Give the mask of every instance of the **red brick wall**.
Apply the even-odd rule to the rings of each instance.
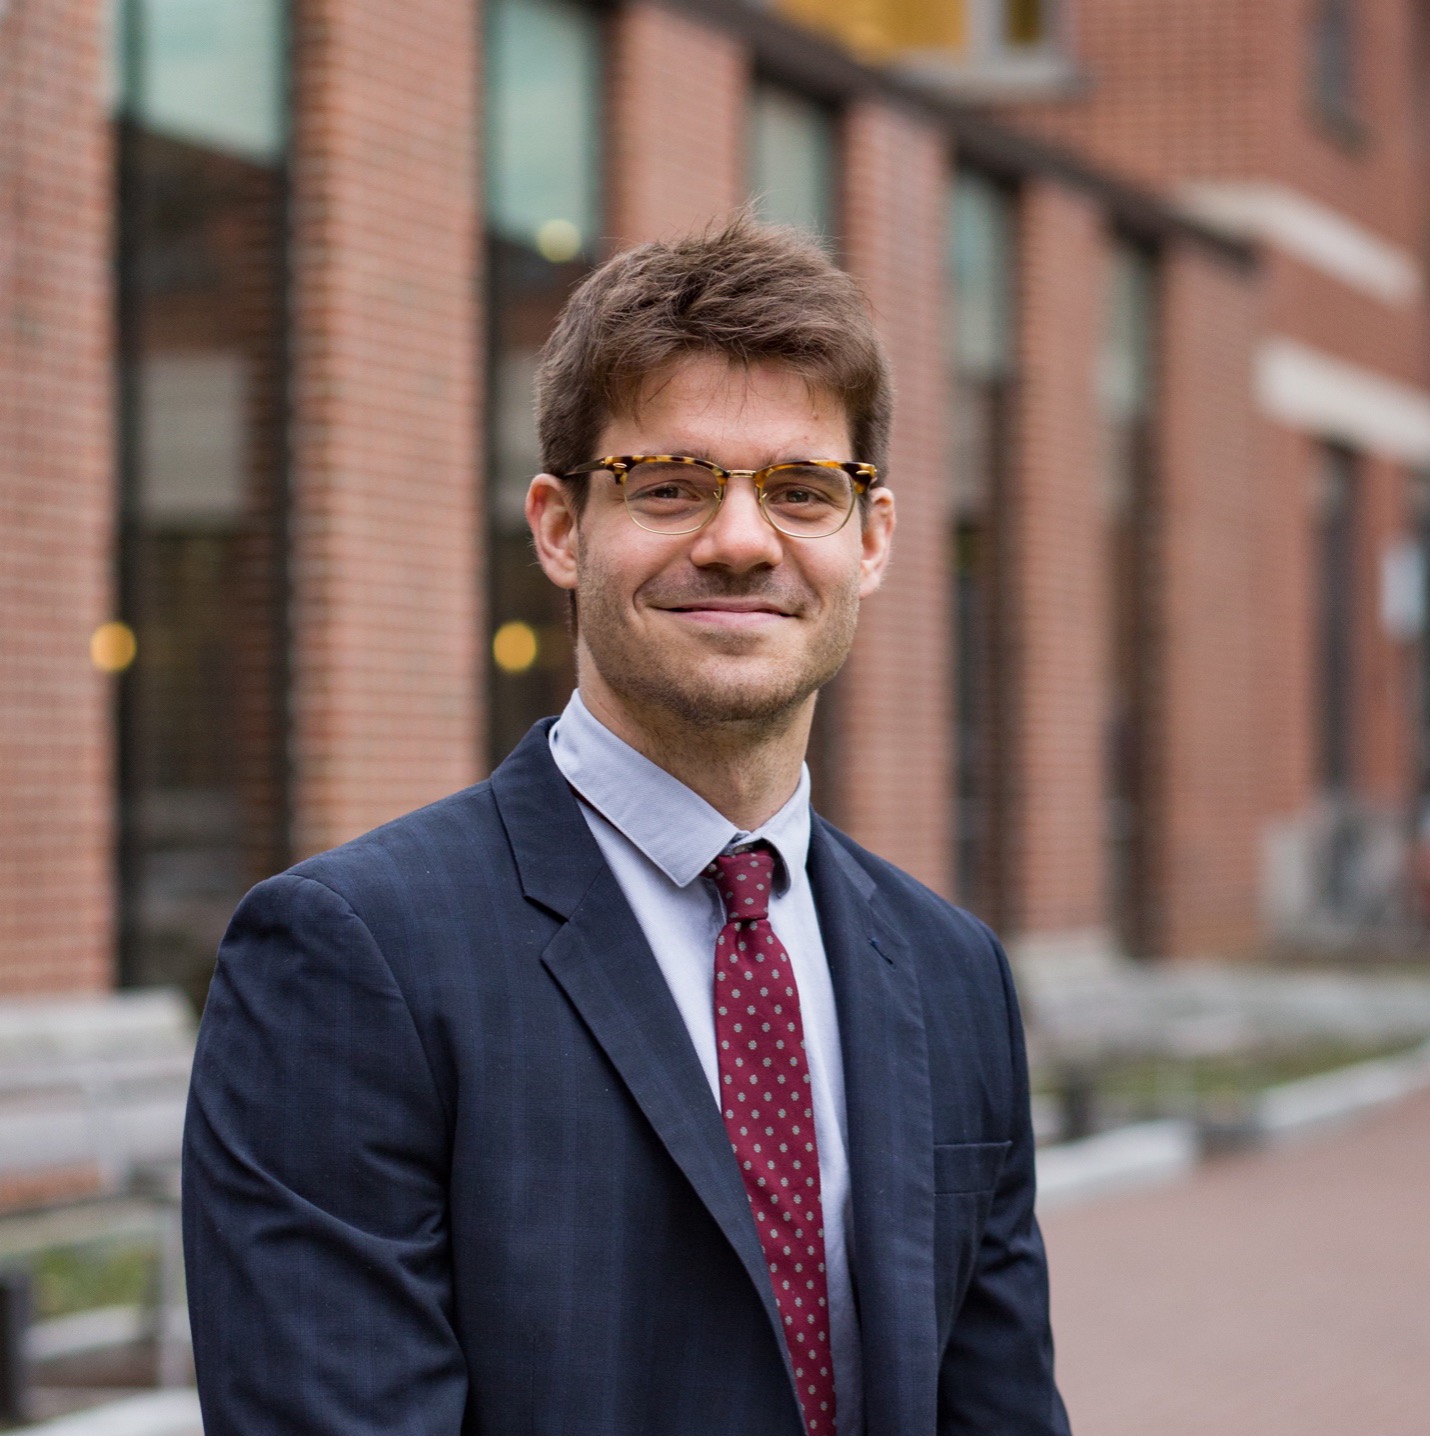
[[[1104,317],[1108,246],[1102,217],[1090,198],[1036,177],[1023,187],[1019,267],[1020,402],[1013,466],[1011,507],[1015,650],[1012,660],[1015,715],[1013,843],[1009,859],[1014,927],[1023,937],[1093,930],[1106,924],[1104,733],[1110,657],[1108,574],[1100,491],[1102,458],[1095,375]]]
[[[898,399],[888,475],[899,507],[892,567],[882,590],[866,604],[854,653],[839,683],[840,819],[856,838],[941,892],[951,883],[952,729],[949,659],[952,652],[951,597],[946,555],[951,460],[943,330],[943,201],[948,181],[948,148],[942,135],[884,104],[856,101],[846,116],[844,178],[846,264],[863,283],[892,362]]]
[[[1316,483],[1318,459],[1314,442],[1280,425],[1261,422],[1258,427],[1261,556],[1254,638],[1258,655],[1260,735],[1274,737],[1274,743],[1263,743],[1261,788],[1267,816],[1284,818],[1308,804],[1317,786],[1319,731],[1313,708],[1317,682],[1317,552],[1315,539],[1319,522]]]
[[[1419,0],[1363,0],[1355,8],[1356,106],[1361,135],[1348,141],[1317,119],[1308,89],[1310,20],[1317,0],[1273,0],[1251,8],[1273,37],[1265,49],[1269,64],[1260,82],[1276,117],[1266,136],[1270,170],[1323,204],[1351,215],[1387,240],[1419,254],[1423,246],[1423,177],[1416,139],[1416,111],[1421,102],[1416,66],[1425,60],[1415,54],[1415,14]]]
[[[1390,306],[1288,256],[1276,254],[1266,268],[1268,273],[1266,325],[1268,332],[1284,335],[1371,371],[1408,384],[1421,385],[1425,380],[1426,347],[1425,317],[1421,305]]]
[[[1348,139],[1318,118],[1310,89],[1311,17],[1318,0],[1164,0],[1153,7],[1138,0],[1081,0],[1076,9],[1076,60],[1086,79],[1084,92],[1065,102],[1019,106],[1006,112],[1019,123],[1078,149],[1093,161],[1156,188],[1172,190],[1187,180],[1253,180],[1285,186],[1349,218],[1415,259],[1423,250],[1424,176],[1416,148],[1417,85],[1412,0],[1383,0],[1355,7],[1361,140]],[[1424,309],[1390,306],[1277,254],[1266,324],[1376,369],[1415,379],[1425,374]]]
[[[1415,146],[1414,0],[1375,0],[1355,6],[1358,108],[1364,141],[1349,139],[1321,120],[1311,97],[1312,18],[1320,0],[1077,0],[1073,52],[1083,82],[1072,99],[1010,107],[1019,124],[1060,140],[1102,164],[1156,187],[1185,179],[1273,177],[1343,212],[1400,246],[1418,247],[1420,192]]]
[[[1259,572],[1264,562],[1250,374],[1260,301],[1257,273],[1220,261],[1198,246],[1185,243],[1167,247],[1160,294],[1161,374],[1156,543],[1160,581],[1157,652],[1156,765],[1153,787],[1155,948],[1163,956],[1245,951],[1257,938],[1263,735],[1257,705],[1257,630],[1269,617],[1259,595]]]
[[[294,720],[296,847],[303,853],[331,845],[476,778],[483,654],[479,650],[478,368],[477,15],[458,0],[300,0],[297,14],[294,232]]]
[[[89,662],[88,637],[110,614],[113,523],[113,458],[110,419],[110,148],[102,93],[101,6],[93,0],[13,0],[0,15],[0,993],[100,989],[110,981],[113,913],[111,834],[111,687]]]
[[[1009,109],[1019,124],[1056,139],[1103,164],[1156,187],[1172,176],[1244,176],[1260,170],[1273,100],[1266,83],[1269,51],[1275,48],[1270,14],[1286,0],[1083,0],[1069,7],[1074,22],[1073,56],[1082,80],[1075,97],[1059,103],[1040,102]]]
[[[748,60],[740,40],[650,0],[637,0],[616,11],[611,31],[608,127],[610,204],[607,221],[613,248],[678,234],[705,224],[741,203],[745,197],[745,101],[748,85]],[[699,103],[691,103],[691,87],[698,87]]]
[[[1379,0],[1354,7],[1358,136],[1339,130],[1318,114],[1310,81],[1315,0],[1163,0],[1078,0],[1075,49],[1086,86],[1068,101],[1018,107],[1008,115],[1124,175],[1172,193],[1186,180],[1249,180],[1283,187],[1352,221],[1421,265],[1426,195],[1423,155],[1425,35],[1413,0]],[[1261,805],[1268,827],[1304,822],[1320,793],[1318,669],[1317,437],[1313,430],[1299,435],[1264,417],[1256,418],[1258,517],[1261,548],[1254,642],[1256,646]],[[1425,295],[1398,303],[1365,292],[1296,258],[1274,243],[1267,244],[1261,336],[1284,335],[1392,379],[1423,387],[1429,378]],[[1360,798],[1376,806],[1404,802],[1414,781],[1414,756],[1408,733],[1409,648],[1384,636],[1378,619],[1380,552],[1399,530],[1399,491],[1390,460],[1369,454],[1364,465],[1362,585],[1355,720],[1355,775]]]

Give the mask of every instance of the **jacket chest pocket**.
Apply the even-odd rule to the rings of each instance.
[[[996,1185],[1011,1142],[997,1141],[934,1145],[935,1194],[969,1194],[992,1190]]]

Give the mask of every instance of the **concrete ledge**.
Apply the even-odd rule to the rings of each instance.
[[[114,1402],[75,1412],[47,1422],[11,1431],[20,1434],[89,1435],[199,1435],[203,1433],[201,1412],[196,1388],[154,1390]]]
[[[1038,1210],[1044,1213],[1108,1195],[1172,1182],[1193,1170],[1206,1144],[1229,1138],[1210,1129],[1204,1137],[1191,1120],[1163,1120],[1131,1125],[1075,1142],[1047,1146],[1037,1152]],[[1308,1136],[1430,1087],[1430,1041],[1405,1054],[1365,1062],[1264,1089],[1257,1097],[1247,1122],[1237,1125],[1232,1138],[1238,1143],[1281,1143]]]
[[[1196,1127],[1189,1121],[1172,1119],[1135,1124],[1078,1141],[1047,1147],[1037,1153],[1038,1211],[1045,1212],[1115,1193],[1159,1186],[1179,1179],[1195,1167],[1200,1153]]]
[[[1253,1137],[1275,1142],[1294,1139],[1349,1120],[1365,1111],[1392,1102],[1430,1086],[1430,1042],[1406,1054],[1365,1062],[1269,1088],[1258,1097],[1252,1116]]]
[[[196,1388],[155,1390],[66,1415],[47,1422],[12,1431],[23,1434],[125,1435],[201,1435],[203,1431],[201,1412]]]
[[[138,1305],[114,1305],[80,1312],[33,1324],[26,1333],[26,1350],[29,1360],[41,1362],[139,1342],[150,1336],[152,1329],[152,1315],[147,1327],[145,1311]]]

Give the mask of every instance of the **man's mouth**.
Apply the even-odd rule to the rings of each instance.
[[[684,604],[663,604],[657,607],[670,613],[682,616],[696,623],[728,631],[752,630],[762,628],[793,617],[792,612],[770,600],[747,597],[711,597],[692,600]]]
[[[686,604],[666,605],[660,607],[686,613],[717,612],[732,614],[766,614],[788,617],[791,612],[768,600],[736,598],[712,598],[695,599]]]

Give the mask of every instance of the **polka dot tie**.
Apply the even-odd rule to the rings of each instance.
[[[752,1206],[792,1364],[807,1433],[815,1436],[835,1434],[835,1389],[829,1331],[825,1251],[819,1165],[810,1082],[796,982],[789,958],[767,918],[775,860],[767,849],[719,856],[706,870],[723,898],[727,920],[718,938],[715,959],[714,1001],[723,1115]]]

